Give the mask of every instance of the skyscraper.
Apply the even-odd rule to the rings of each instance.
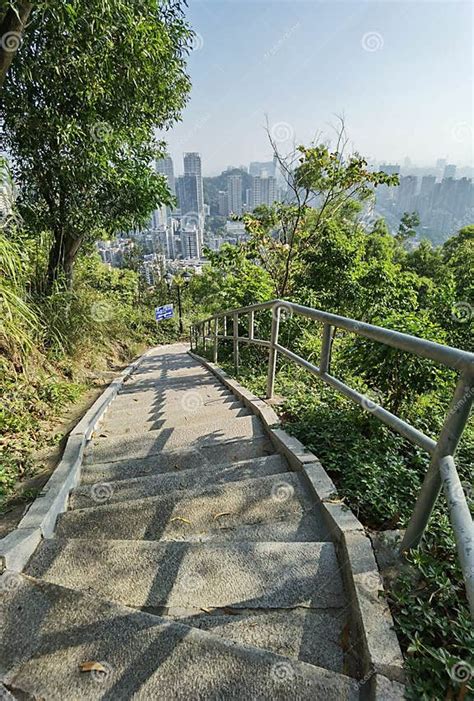
[[[163,158],[156,161],[155,164],[156,172],[166,176],[167,183],[169,188],[173,195],[176,195],[174,170],[172,158],[169,155]]]
[[[228,212],[239,216],[242,212],[242,177],[239,175],[231,175],[227,177],[227,184],[228,208]]]
[[[198,181],[195,175],[186,174],[176,179],[176,192],[178,200],[178,205],[180,210],[181,216],[189,216],[193,215],[194,218],[199,218],[199,202]]]
[[[198,208],[197,210],[201,216],[204,216],[203,184],[202,179],[202,171],[200,154],[196,152],[189,152],[184,154],[183,158],[184,166],[184,176],[195,176],[197,181],[198,204]]]

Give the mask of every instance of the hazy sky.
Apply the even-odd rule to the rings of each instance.
[[[383,0],[189,0],[188,19],[198,36],[188,66],[193,85],[190,100],[180,124],[166,134],[177,172],[182,171],[182,151],[201,151],[204,173],[213,174],[232,164],[237,165],[267,158],[271,154],[264,129],[266,114],[283,151],[294,140],[307,143],[319,129],[328,134],[337,114],[344,114],[352,145],[365,155],[379,160],[400,161],[407,155],[417,164],[430,165],[440,156],[460,165],[473,164],[473,2],[453,0],[390,2]]]

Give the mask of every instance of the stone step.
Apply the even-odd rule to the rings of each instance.
[[[94,464],[98,466],[102,463],[112,464],[117,462],[146,461],[158,462],[164,471],[170,469],[182,469],[194,467],[208,463],[230,463],[271,454],[275,452],[270,441],[264,434],[253,438],[241,439],[237,438],[220,441],[209,440],[190,446],[174,445],[167,444],[158,452],[147,453],[143,455],[128,455],[127,452],[121,453],[120,450],[110,451],[102,449],[107,445],[104,441],[95,451],[86,448],[83,464],[87,466]],[[135,448],[141,441],[135,438],[129,440]]]
[[[232,393],[224,385],[204,371],[202,374],[191,377],[179,377],[172,379],[156,379],[151,377],[145,380],[138,382],[129,381],[123,385],[115,400],[120,404],[125,402],[125,400],[148,402],[167,397],[179,396],[188,393],[207,393],[211,396],[216,397],[229,397]]]
[[[112,503],[156,495],[183,489],[211,487],[220,484],[280,473],[288,471],[288,466],[283,456],[275,455],[244,462],[231,466],[206,470],[201,467],[199,468],[162,474],[155,474],[122,480],[108,481],[106,476],[93,483],[82,485],[74,490],[70,495],[69,508],[85,508],[104,503]]]
[[[284,520],[301,521],[305,515],[309,518],[317,518],[314,504],[300,475],[288,472],[283,475],[275,475],[230,483],[200,490],[175,491],[169,494],[126,502],[69,511],[59,516],[56,535],[64,537],[81,537],[138,540],[187,540],[191,535],[194,539],[212,531],[216,537],[221,529],[238,532],[239,527]]]
[[[245,408],[243,404],[232,395],[228,397],[217,397],[217,398],[206,396],[202,399],[198,394],[197,398],[191,397],[185,402],[165,402],[161,404],[155,403],[152,405],[143,407],[138,403],[134,403],[127,402],[119,406],[112,403],[104,418],[104,423],[111,421],[116,421],[127,416],[129,420],[138,423],[144,421],[148,421],[152,418],[161,418],[175,416],[186,416],[190,417],[200,415],[204,409],[206,412],[230,411]]]
[[[197,468],[205,470],[214,469],[219,469],[224,465],[228,466],[274,454],[274,449],[268,438],[264,436],[255,439],[229,441],[222,444],[208,444],[192,452],[185,450],[164,452],[160,454],[142,458],[129,458],[108,462],[90,462],[91,458],[82,467],[81,474],[83,483],[88,483],[111,479],[126,479],[131,477],[180,471]]]
[[[252,413],[239,402],[227,403],[214,403],[207,406],[202,405],[187,411],[185,407],[179,407],[169,411],[161,407],[156,410],[138,410],[127,412],[121,411],[118,416],[115,414],[105,418],[96,434],[109,436],[120,434],[143,434],[152,431],[157,431],[164,428],[181,428],[198,426],[203,429],[210,424],[222,426],[239,417],[252,416]]]
[[[88,461],[95,462],[108,462],[121,459],[125,456],[138,458],[161,454],[167,452],[185,449],[191,453],[205,445],[221,445],[233,440],[242,439],[250,439],[264,435],[264,430],[258,418],[254,416],[244,416],[225,423],[219,421],[209,422],[204,429],[201,425],[174,429],[170,427],[146,435],[121,434],[102,437],[94,438],[86,448],[85,455]]]
[[[114,602],[168,616],[244,644],[249,644],[338,671],[343,670],[344,656],[341,644],[341,635],[346,622],[345,598],[333,543],[237,543],[225,544],[156,543],[139,541],[53,540],[44,541],[29,564],[26,573],[37,578],[41,577],[52,583],[95,593]],[[133,567],[124,568],[124,563],[133,563]]]
[[[2,681],[15,697],[91,701],[102,699],[133,699],[139,701],[157,698],[183,701],[187,699],[271,699],[285,701],[290,698],[303,701],[323,698],[327,701],[356,701],[359,697],[359,684],[349,677],[260,649],[227,641],[210,633],[103,600],[99,597],[17,575],[15,587],[7,586],[2,599]],[[101,663],[103,671],[81,672],[79,667],[87,661]],[[12,572],[3,574],[12,580]]]

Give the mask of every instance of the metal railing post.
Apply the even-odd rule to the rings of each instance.
[[[193,329],[193,325],[190,325],[189,332],[190,350],[193,351],[193,335],[194,331]]]
[[[218,317],[214,317],[214,328],[213,349],[213,362],[216,363],[218,362]]]
[[[474,620],[474,527],[468,503],[466,499],[461,481],[457,472],[453,458],[449,456],[441,459],[439,465],[441,478],[455,538],[457,553],[466,586],[466,592],[472,616]]]
[[[329,373],[330,369],[331,354],[333,337],[333,327],[329,324],[324,324],[323,329],[322,342],[320,358],[320,373]]]
[[[223,316],[223,335],[226,336],[227,336],[227,316]]]
[[[254,312],[253,310],[249,312],[248,319],[248,332],[249,340],[253,340],[254,336]]]
[[[203,349],[203,354],[205,354],[206,350],[206,337],[205,322],[203,322],[202,327],[202,331]]]
[[[235,372],[238,373],[239,369],[239,354],[238,331],[238,314],[234,312],[233,317],[233,348],[234,364]]]
[[[418,545],[423,535],[436,502],[441,488],[440,461],[449,456],[454,456],[458,444],[469,416],[473,400],[474,388],[473,377],[464,372],[460,377],[443,426],[438,439],[436,448],[432,456],[431,463],[426,475],[417,499],[413,513],[400,546],[402,552]]]
[[[274,393],[274,389],[277,355],[277,351],[275,346],[278,342],[280,315],[280,305],[276,305],[272,307],[272,321],[269,354],[268,365],[267,388],[267,399],[271,399]]]

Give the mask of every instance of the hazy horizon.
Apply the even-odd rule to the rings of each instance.
[[[271,152],[265,130],[266,116],[283,152],[294,142],[309,143],[318,131],[329,137],[337,115],[344,115],[351,146],[371,160],[402,163],[407,156],[418,166],[429,167],[440,157],[460,166],[473,166],[473,4],[459,0],[396,2],[358,0],[346,1],[296,0],[190,0],[187,17],[197,36],[187,68],[194,86],[181,123],[164,135],[179,173],[184,151],[200,151],[205,175],[220,172],[228,166],[268,159]]]

